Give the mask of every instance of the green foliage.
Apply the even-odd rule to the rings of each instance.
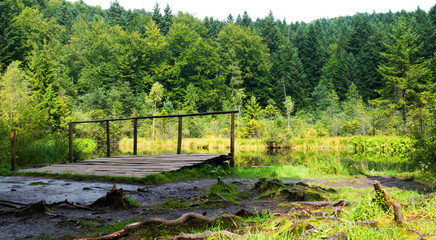
[[[41,140],[34,142],[27,140],[22,140],[17,143],[17,164],[20,166],[28,166],[35,167],[50,164],[66,163],[68,160],[68,143],[62,140],[56,139],[54,140]]]
[[[147,10],[127,10],[116,1],[112,2],[109,9],[88,6],[84,2],[3,0],[0,4],[0,105],[2,117],[0,127],[1,159],[8,159],[7,145],[10,128],[17,128],[20,135],[32,145],[46,135],[50,138],[65,138],[68,121],[143,115],[189,113],[239,109],[236,133],[241,137],[256,137],[276,141],[293,137],[345,136],[352,135],[401,135],[411,131],[417,139],[417,161],[429,166],[433,161],[424,156],[431,143],[428,133],[432,127],[430,109],[435,103],[435,85],[436,63],[434,37],[436,27],[435,6],[428,13],[420,9],[409,13],[391,13],[357,14],[353,16],[316,20],[310,23],[288,23],[275,19],[272,12],[264,18],[253,21],[246,12],[235,19],[230,15],[228,20],[222,21],[210,17],[200,20],[188,13],[173,14],[168,4],[162,13],[159,5]],[[229,127],[211,118],[194,118],[185,121],[184,136],[197,137],[208,135],[228,134]],[[171,129],[177,122],[160,122],[158,126],[151,126],[145,119],[139,127],[141,136],[158,136],[165,139],[175,136]],[[91,137],[100,144],[104,138],[104,127],[78,126],[78,137]],[[115,141],[131,135],[126,124],[115,123],[113,131]],[[283,124],[282,114],[286,114],[288,124]],[[292,99],[292,109],[287,97]],[[206,129],[213,124],[214,130]]]
[[[381,97],[378,101],[381,103],[385,103],[389,104],[391,108],[398,109],[401,113],[404,132],[407,133],[408,114],[411,109],[425,106],[429,101],[427,92],[434,89],[434,82],[430,81],[431,73],[430,69],[427,67],[428,63],[415,58],[420,48],[417,44],[418,36],[412,32],[412,28],[408,27],[405,18],[401,18],[394,27],[391,36],[393,42],[387,45],[387,52],[381,54],[388,61],[384,64],[379,65],[379,71],[383,76],[385,83],[385,88],[380,90]]]
[[[75,151],[85,153],[90,153],[96,150],[98,146],[96,141],[88,138],[74,138],[73,140],[73,144]]]

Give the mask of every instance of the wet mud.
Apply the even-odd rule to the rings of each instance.
[[[82,236],[89,233],[91,229],[106,224],[133,219],[139,220],[154,217],[169,219],[174,219],[187,212],[194,212],[209,217],[213,217],[223,213],[236,213],[242,209],[253,212],[268,209],[275,212],[288,211],[285,208],[281,209],[276,203],[283,200],[271,198],[246,199],[237,204],[229,204],[220,208],[213,208],[173,209],[169,211],[164,211],[156,207],[170,199],[184,200],[203,195],[213,183],[217,183],[217,179],[201,179],[203,180],[170,183],[159,185],[116,184],[116,188],[122,188],[128,197],[140,204],[140,208],[117,209],[82,209],[69,205],[58,205],[49,212],[39,214],[23,215],[11,214],[13,208],[0,204],[0,239],[34,239],[40,237],[61,238],[67,236]],[[112,188],[114,183],[51,179],[36,177],[7,177],[0,177],[0,201],[6,201],[21,204],[29,204],[43,200],[48,204],[67,200],[81,206],[87,206],[106,194]],[[346,179],[310,180],[287,179],[281,181],[286,184],[293,184],[299,182],[311,184],[321,184],[326,187],[334,188],[339,187],[372,188],[374,181],[380,181],[383,187],[397,187],[401,189],[428,192],[427,186],[411,181],[406,181],[389,177],[374,177],[358,176]],[[254,179],[239,179],[227,178],[222,181],[235,184],[242,192],[253,188],[258,180]],[[83,222],[93,223],[87,225]]]

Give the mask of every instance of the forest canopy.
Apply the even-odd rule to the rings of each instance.
[[[435,105],[436,51],[436,5],[428,12],[418,9],[412,12],[361,13],[351,16],[291,23],[275,18],[271,11],[265,18],[252,20],[247,12],[234,18],[230,15],[225,22],[209,17],[200,20],[188,13],[173,13],[169,5],[163,9],[157,4],[150,10],[126,10],[115,0],[107,10],[87,5],[82,1],[70,2],[63,0],[5,0],[0,2],[0,103],[2,136],[8,136],[11,128],[18,129],[32,139],[40,139],[44,136],[64,136],[69,121],[160,114],[186,113],[241,109],[238,133],[240,137],[256,137],[265,132],[269,121],[277,128],[291,128],[294,136],[325,136],[383,134],[406,134],[414,127],[424,134],[430,133]]]

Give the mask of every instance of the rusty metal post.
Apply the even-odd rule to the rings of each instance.
[[[107,125],[106,126],[106,133],[107,137],[106,135],[107,145],[107,157],[110,157],[111,156],[110,151],[110,123],[109,125],[110,121],[106,121]]]
[[[134,136],[133,143],[133,155],[137,155],[137,135],[138,119],[136,118],[132,119],[134,120],[133,125],[134,125],[133,136],[134,134],[133,138]]]
[[[235,162],[234,159],[235,151],[234,147],[235,149],[234,143],[235,145],[235,137],[234,133],[235,127],[234,123],[235,117],[235,115],[232,111],[231,116],[231,134],[230,151],[230,166],[233,167],[234,167]]]
[[[72,163],[73,163],[74,159],[73,150],[73,124],[71,121],[69,124],[69,162]]]
[[[15,129],[12,129],[11,134],[11,163],[12,171],[15,171],[16,169],[16,133]]]
[[[182,138],[182,117],[179,117],[178,130],[178,139],[177,154],[181,154],[181,150]]]

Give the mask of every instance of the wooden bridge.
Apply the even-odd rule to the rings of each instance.
[[[204,164],[224,164],[225,161],[230,159],[230,153],[214,153],[212,154],[190,154],[168,155],[128,156],[121,156],[105,158],[99,158],[90,160],[86,160],[78,163],[62,164],[58,164],[40,168],[19,170],[23,172],[31,172],[54,173],[59,174],[64,173],[84,175],[109,176],[139,177],[143,177],[150,174],[155,174],[170,171],[178,170],[184,168],[198,166]]]
[[[173,171],[187,167],[191,167],[208,163],[218,164],[222,164],[226,161],[229,161],[230,165],[234,167],[234,145],[235,141],[234,128],[234,115],[240,111],[213,112],[175,115],[137,117],[125,118],[69,122],[69,164],[60,164],[34,169],[26,169],[20,171],[31,172],[65,173],[91,175],[110,176],[119,176],[142,177],[151,174]],[[181,154],[182,138],[182,128],[183,118],[187,117],[207,115],[218,115],[221,114],[231,114],[230,153],[192,154]],[[169,155],[150,155],[146,156],[137,154],[138,119],[152,119],[154,118],[178,118],[178,129],[177,154]],[[106,122],[106,157],[83,161],[75,164],[73,152],[73,139],[74,125],[78,124],[93,123],[99,122]],[[111,140],[110,129],[110,122],[117,121],[126,121],[128,120],[133,121],[133,156],[117,156],[111,157],[111,151],[110,144]]]

